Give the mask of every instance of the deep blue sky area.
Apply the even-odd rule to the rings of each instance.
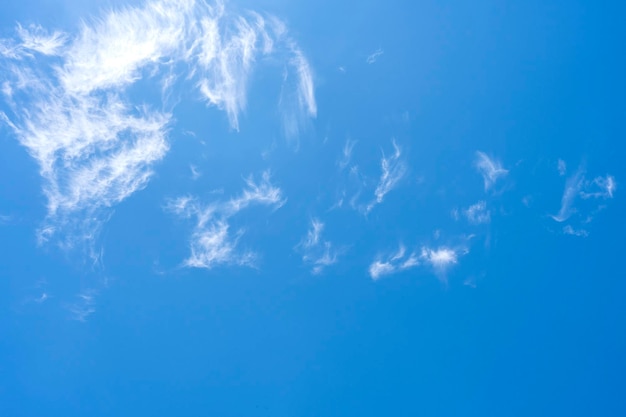
[[[616,1],[403,1],[381,2],[250,0],[215,2],[208,0],[32,0],[0,4],[0,416],[457,416],[626,416],[626,291],[624,199],[626,116],[626,28],[623,24],[626,4]]]

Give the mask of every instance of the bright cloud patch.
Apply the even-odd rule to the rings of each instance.
[[[313,79],[308,62],[293,40],[288,37],[285,25],[276,18],[251,12],[238,16],[228,11],[222,1],[212,4],[199,0],[160,0],[133,7],[110,11],[97,18],[83,22],[77,34],[69,34],[47,30],[39,26],[17,27],[15,39],[0,39],[0,63],[4,76],[1,91],[11,112],[0,117],[13,131],[18,140],[38,162],[48,203],[47,223],[39,231],[43,241],[63,229],[75,238],[93,239],[108,209],[147,185],[156,163],[162,160],[170,147],[168,132],[174,122],[166,106],[173,87],[195,89],[209,104],[225,111],[232,128],[239,129],[239,114],[245,109],[249,77],[260,57],[273,55],[274,61],[282,62],[289,81],[282,91],[294,90],[288,98],[280,97],[281,107],[288,108],[292,132],[303,118],[316,115]],[[164,101],[153,106],[131,101],[129,91],[141,79],[158,85]],[[227,229],[216,224],[213,233],[218,241]]]
[[[271,183],[269,173],[264,172],[260,181],[256,182],[252,176],[246,180],[246,186],[240,195],[225,201],[203,204],[194,197],[180,197],[169,202],[166,209],[183,218],[195,218],[195,223],[190,242],[190,257],[183,262],[186,267],[210,269],[219,265],[230,265],[253,266],[257,257],[254,252],[238,250],[238,241],[245,231],[241,230],[233,231],[230,224],[230,219],[241,211],[253,205],[263,205],[272,207],[276,209],[282,206],[285,202],[280,189]]]

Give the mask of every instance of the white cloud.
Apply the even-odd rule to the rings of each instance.
[[[97,90],[128,85],[141,78],[140,69],[149,64],[157,65],[160,60],[171,59],[184,47],[185,28],[195,25],[190,15],[194,5],[193,1],[164,0],[146,3],[143,7],[129,7],[119,10],[111,10],[103,16],[90,22],[83,22],[80,32],[65,52],[66,57],[64,65],[58,71],[61,84],[69,94],[85,94]]]
[[[193,164],[189,166],[191,173],[191,178],[192,180],[196,180],[202,176],[202,174],[195,165],[194,166]]]
[[[308,117],[315,117],[317,113],[317,106],[315,101],[313,75],[310,67],[301,50],[294,45],[293,42],[289,42],[290,48],[290,57],[288,60],[289,65],[284,68],[283,79],[283,85],[279,105],[281,110],[283,122],[283,127],[285,134],[288,138],[292,138],[298,135],[302,125],[305,125]]]
[[[375,200],[368,205],[366,211],[369,212],[375,205],[383,202],[385,195],[395,188],[403,177],[406,171],[406,166],[403,160],[400,159],[401,155],[401,151],[394,140],[392,142],[394,149],[393,155],[387,157],[383,154],[381,162],[381,167],[382,173],[377,186],[374,192],[375,196]]]
[[[68,308],[72,316],[72,318],[78,321],[85,322],[88,317],[96,311],[95,306],[95,297],[97,294],[95,290],[87,290],[82,292],[77,295],[78,300],[68,306]]]
[[[264,172],[258,182],[251,176],[245,180],[246,186],[240,195],[227,200],[203,205],[195,197],[185,196],[170,200],[166,206],[167,210],[183,218],[195,218],[195,224],[190,241],[190,255],[182,264],[188,267],[210,269],[219,265],[230,265],[253,266],[257,257],[254,252],[238,250],[238,242],[245,231],[237,230],[233,232],[229,221],[236,214],[254,204],[278,208],[284,204],[285,200],[280,189],[271,184],[269,172]]]
[[[489,223],[491,219],[490,215],[490,211],[487,209],[487,205],[485,201],[480,201],[465,209],[463,213],[470,223],[475,224]]]
[[[563,227],[563,232],[564,234],[576,236],[581,237],[586,237],[588,236],[588,232],[586,230],[582,229],[574,229],[571,225],[567,225]]]
[[[346,168],[350,164],[354,147],[356,144],[356,140],[347,139],[345,144],[342,150],[342,158],[338,162],[339,169],[342,170]]]
[[[599,199],[605,200],[613,198],[617,185],[614,177],[610,175],[596,177],[592,180],[587,180],[585,176],[585,169],[581,166],[571,177],[567,179],[561,201],[561,206],[557,214],[551,216],[553,220],[562,223],[567,221],[571,222],[563,227],[563,233],[570,235],[581,236],[588,236],[588,231],[574,225],[589,224],[593,219],[594,215],[606,207],[603,205],[598,205],[592,201]],[[585,200],[592,200],[579,205],[578,209],[575,205],[578,198]],[[596,208],[592,210],[590,205],[596,204]],[[577,216],[573,216],[576,212]]]
[[[408,253],[404,245],[400,245],[396,252],[386,257],[379,256],[370,265],[368,270],[371,278],[377,280],[385,276],[393,274],[420,266],[429,266],[441,280],[446,281],[445,275],[448,269],[452,266],[458,263],[458,258],[463,255],[467,254],[468,250],[464,247],[455,247],[441,246],[436,248],[432,248],[427,246],[422,247],[419,254],[415,251]]]
[[[233,215],[252,204],[257,204],[272,205],[279,209],[286,201],[282,196],[282,191],[271,183],[269,170],[262,173],[261,182],[256,182],[252,176],[245,179],[247,187],[239,197],[231,199],[224,207],[225,212]]]
[[[421,264],[418,257],[414,252],[407,256],[405,245],[399,245],[398,251],[384,258],[379,256],[369,267],[369,272],[370,276],[373,280],[377,280],[385,276],[397,273],[401,271],[413,268]]]
[[[614,177],[609,175],[604,176],[606,177],[596,177],[593,181],[585,183],[585,189],[591,189],[595,187],[596,191],[581,191],[580,195],[583,199],[596,198],[608,199],[613,197],[615,191],[617,186]]]
[[[229,12],[221,0],[213,4],[198,0],[157,0],[105,12],[98,17],[82,22],[76,35],[47,30],[39,26],[16,27],[16,39],[0,39],[0,65],[5,75],[1,90],[11,112],[0,114],[0,118],[12,129],[19,141],[38,162],[43,180],[43,191],[48,200],[48,216],[38,235],[45,240],[63,231],[74,239],[93,240],[111,207],[147,186],[156,164],[164,158],[169,148],[168,132],[173,122],[171,114],[158,108],[171,107],[166,103],[155,103],[154,107],[132,102],[129,90],[139,79],[158,85],[166,102],[173,88],[192,87],[210,104],[224,110],[233,128],[239,129],[239,116],[245,109],[249,78],[260,57],[274,55],[273,61],[292,69],[294,84],[283,86],[283,92],[293,89],[292,99],[282,101],[281,105],[295,120],[296,125],[317,112],[312,71],[303,53],[288,35],[284,24],[274,17],[248,12],[240,16]]]
[[[424,247],[421,252],[420,259],[429,264],[438,272],[444,272],[449,267],[457,263],[458,255],[457,250],[452,249],[447,247],[440,247],[435,249]]]
[[[306,235],[295,248],[303,253],[303,262],[312,265],[312,274],[320,274],[325,268],[336,263],[341,251],[334,248],[331,242],[323,240],[321,236],[324,228],[324,223],[314,218]]]
[[[61,49],[66,42],[66,36],[63,32],[55,31],[53,33],[49,34],[45,29],[38,25],[30,25],[27,29],[18,24],[17,27],[17,34],[21,39],[21,43],[20,47],[26,50],[37,52],[46,55],[58,55]]]
[[[25,58],[34,57],[33,53],[37,53],[48,56],[57,56],[67,40],[66,34],[59,31],[55,31],[50,34],[45,29],[38,25],[29,25],[26,29],[18,23],[16,27],[16,33],[19,40],[5,39],[0,39],[0,56],[7,58],[20,60]]]
[[[476,152],[477,157],[475,163],[476,167],[483,177],[485,191],[487,191],[493,187],[498,180],[508,174],[508,170],[504,169],[499,161],[491,158],[483,152]]]
[[[383,55],[384,51],[383,50],[379,48],[379,49],[375,51],[367,57],[366,61],[368,64],[372,64],[376,62],[381,55]]]
[[[572,206],[584,183],[584,170],[580,168],[567,180],[561,200],[561,207],[558,213],[552,216],[553,219],[558,222],[562,222],[568,219],[571,215],[573,211]]]
[[[564,176],[566,174],[567,170],[567,166],[565,161],[561,159],[559,159],[557,164],[557,168],[560,176]]]

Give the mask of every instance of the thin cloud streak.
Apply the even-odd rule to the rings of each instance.
[[[484,189],[487,191],[492,188],[499,179],[504,177],[508,174],[508,170],[504,169],[499,161],[489,157],[488,155],[481,151],[477,151],[476,156],[475,165],[477,169],[482,176],[484,181]]]
[[[366,62],[371,65],[372,64],[376,62],[380,56],[384,54],[384,51],[380,48],[371,54],[366,58]]]
[[[401,151],[394,140],[392,142],[394,149],[394,154],[386,158],[384,154],[381,160],[381,167],[382,173],[377,186],[374,192],[375,196],[375,200],[370,203],[366,208],[366,212],[369,212],[375,205],[383,202],[384,198],[389,192],[395,188],[403,177],[406,171],[406,166],[403,160],[400,159],[401,155]]]
[[[356,140],[347,139],[345,144],[342,150],[342,156],[338,163],[339,169],[342,170],[346,168],[350,164],[354,147],[356,144]]]
[[[570,217],[573,212],[572,206],[584,183],[584,171],[581,166],[567,181],[561,200],[561,206],[559,212],[555,215],[551,216],[556,222],[564,222]]]

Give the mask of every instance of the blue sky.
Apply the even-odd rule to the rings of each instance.
[[[201,0],[106,1],[44,0],[2,4],[0,15],[0,414],[8,416],[74,415],[289,416],[625,415],[626,328],[623,201],[626,72],[622,2],[534,1],[512,4],[490,1],[422,2],[287,2],[283,0],[208,2]]]

